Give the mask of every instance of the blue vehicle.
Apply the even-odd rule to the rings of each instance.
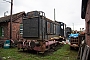
[[[72,37],[76,38],[77,37],[80,35],[77,33],[75,34],[70,34],[69,38]]]
[[[70,48],[75,47],[73,48],[79,47],[80,42],[79,35],[80,34],[76,33],[74,34],[70,34],[69,38],[70,44]]]
[[[79,36],[79,34],[77,33],[75,34],[70,34],[68,38],[69,42],[70,40],[71,37],[75,38]]]

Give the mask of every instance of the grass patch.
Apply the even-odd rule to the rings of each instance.
[[[67,45],[62,46],[61,48],[49,55],[44,56],[36,55],[38,54],[33,54],[25,52],[26,53],[22,52],[18,52],[17,48],[5,49],[0,49],[0,56],[6,58],[5,60],[78,60],[76,59],[77,57],[77,51],[71,50],[70,49],[69,45],[65,44]]]

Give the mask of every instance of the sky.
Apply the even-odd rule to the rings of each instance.
[[[64,22],[67,26],[68,27],[70,27],[75,30],[80,30],[80,28],[85,28],[85,19],[81,19],[81,1],[83,0],[13,0],[13,14],[24,11],[27,13],[28,12],[38,10],[36,11],[41,11],[45,12],[45,16],[50,19],[54,21],[54,7],[55,9],[55,20],[60,22]],[[2,1],[4,0],[0,0],[0,17],[3,17],[4,16],[4,12],[8,11],[9,12],[5,14],[8,15],[10,15],[10,3],[5,1],[8,1],[12,1],[10,0]]]

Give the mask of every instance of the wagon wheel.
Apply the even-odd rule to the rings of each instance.
[[[25,48],[21,48],[23,49],[24,52],[25,50]]]
[[[70,50],[74,49],[72,48],[74,47],[70,46]]]
[[[31,48],[34,48],[36,44],[35,44],[34,40],[33,42],[32,40],[30,44]]]
[[[41,52],[45,52],[46,46],[44,42],[41,42]]]

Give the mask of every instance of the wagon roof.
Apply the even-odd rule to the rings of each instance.
[[[12,21],[13,21],[22,16],[26,14],[25,13],[24,11],[22,12],[20,12],[12,15]],[[9,16],[1,17],[0,19],[0,23],[3,22],[9,22],[10,20],[10,14]]]
[[[45,19],[50,22],[56,24],[60,24],[58,22],[50,20],[51,19],[47,18]]]
[[[46,20],[50,22],[54,22],[48,18],[45,17]]]

